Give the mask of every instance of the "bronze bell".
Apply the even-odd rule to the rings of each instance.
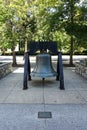
[[[50,54],[44,53],[37,55],[36,58],[36,66],[33,71],[32,70],[31,76],[36,77],[42,77],[40,78],[45,79],[46,77],[50,77],[57,76],[57,74],[54,70],[52,66],[51,59],[51,58]]]

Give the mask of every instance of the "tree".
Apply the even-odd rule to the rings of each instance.
[[[30,37],[31,39],[31,37],[35,30],[35,20],[30,9],[28,8],[30,7],[32,2],[31,2],[24,0],[18,0],[20,1],[14,0],[3,0],[5,1],[0,0],[1,2],[0,6],[1,8],[0,21],[1,27],[4,23],[4,33],[6,38],[6,42],[3,43],[9,43],[10,48],[12,48],[13,54],[13,65],[14,65],[18,64],[16,62],[15,47],[18,43],[20,40],[20,38],[22,38],[24,42],[25,48],[26,48],[25,50],[27,51],[27,42]]]
[[[70,65],[74,64],[73,63],[73,53],[74,49],[73,51],[74,47],[74,32],[73,34],[74,28],[73,27],[75,20],[76,16],[75,18],[77,11],[76,5],[77,1],[73,0],[68,0],[70,1],[64,0],[62,0],[64,5],[63,14],[63,20],[65,24],[65,27],[64,27],[67,33],[70,35]],[[68,28],[70,28],[69,31],[68,33],[68,30],[67,32]]]
[[[16,61],[15,50],[14,52],[15,48],[15,47],[17,43],[16,40],[17,42],[17,36],[16,38],[17,34],[16,29],[15,19],[14,21],[15,16],[14,13],[15,15],[15,10],[14,9],[10,7],[10,1],[8,1],[4,0],[6,1],[1,1],[2,5],[1,3],[1,7],[3,7],[4,13],[2,16],[1,20],[0,18],[1,26],[4,24],[4,28],[3,32],[4,30],[3,34],[4,34],[2,38],[3,39],[6,41],[2,42],[6,44],[4,45],[8,45],[8,48],[11,47],[13,52],[13,65],[16,65]],[[3,11],[0,12],[3,13]]]

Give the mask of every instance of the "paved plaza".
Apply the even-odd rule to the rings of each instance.
[[[56,81],[55,77],[53,77],[45,79],[44,85],[42,82],[42,79],[32,77],[32,81],[28,81],[28,88],[27,90],[23,90],[23,74],[24,68],[22,67],[14,67],[13,72],[1,79],[0,80],[0,130],[87,130],[87,80],[82,77],[75,72],[75,67],[63,67],[64,69],[64,78],[65,90],[60,90],[60,82]],[[51,118],[39,118],[38,116],[38,112],[51,112],[52,116]],[[34,61],[32,61],[32,66],[34,66]],[[55,63],[54,61],[54,65],[55,67]],[[4,59],[1,60],[4,61]],[[20,62],[24,63],[21,61],[20,61]]]

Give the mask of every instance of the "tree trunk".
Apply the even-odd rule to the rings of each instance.
[[[25,58],[25,54],[27,51],[27,37],[25,37],[24,42],[24,52],[23,61]]]
[[[70,65],[73,65],[73,46],[74,40],[72,35],[71,37],[71,42],[70,46],[71,44],[70,49]]]
[[[5,49],[4,48],[2,49],[3,55],[5,55]]]
[[[27,38],[26,36],[24,43],[25,41],[24,45],[25,43],[25,49],[24,49],[26,53],[27,51]]]
[[[12,66],[16,66],[17,65],[16,58],[15,47],[12,47],[13,59]]]
[[[70,6],[71,10],[70,8],[71,20],[71,24],[72,28],[71,29],[73,33],[73,29],[74,19],[74,9],[75,1],[73,0],[71,0],[71,8]],[[74,40],[73,35],[71,35],[71,39],[70,50],[70,65],[73,65],[73,52]]]

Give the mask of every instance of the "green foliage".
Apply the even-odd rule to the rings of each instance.
[[[11,48],[17,44],[21,42],[23,48],[25,39],[27,39],[28,42],[32,40],[36,40],[36,41],[40,40],[47,41],[53,40],[58,42],[58,47],[62,52],[67,51],[69,51],[70,47],[70,36],[73,36],[74,38],[74,48],[75,50],[78,49],[78,45],[81,47],[86,47],[87,49],[87,21],[87,6],[79,6],[79,0],[78,1],[72,0],[34,0],[35,1],[29,0],[0,0],[0,48],[4,47],[5,48]]]
[[[73,25],[70,23],[69,22],[65,28],[67,32],[69,35],[73,35],[77,38],[83,40],[81,39],[86,40],[87,40],[87,32],[86,34],[87,30],[87,25],[80,23],[82,24],[74,23],[73,24]]]

